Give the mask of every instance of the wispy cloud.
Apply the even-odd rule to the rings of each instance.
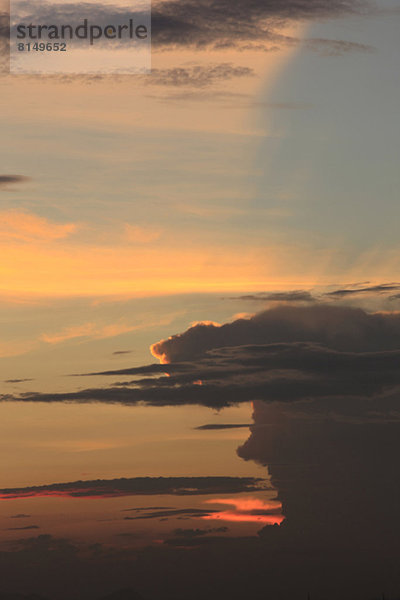
[[[201,65],[197,65],[189,67],[178,67],[167,69],[153,69],[150,77],[146,82],[150,84],[164,86],[181,87],[204,88],[220,81],[224,81],[240,77],[247,77],[254,76],[254,71],[251,67],[235,66],[229,63],[223,63],[219,64],[212,64],[205,66]]]
[[[78,225],[74,223],[57,223],[31,213],[24,212],[16,210],[0,211],[0,234],[3,240],[23,242],[50,242],[63,239],[68,237],[77,231]]]

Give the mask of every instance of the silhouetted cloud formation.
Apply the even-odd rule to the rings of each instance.
[[[196,404],[216,408],[257,400],[293,402],[308,399],[318,399],[321,411],[332,399],[339,412],[346,410],[346,399],[357,399],[363,404],[366,414],[397,414],[400,389],[400,313],[368,313],[361,309],[325,304],[314,304],[310,306],[283,305],[267,310],[246,319],[239,319],[221,326],[208,323],[196,324],[183,333],[157,343],[152,348],[153,354],[169,364],[154,365],[102,372],[109,376],[125,375],[132,377],[124,381],[119,381],[108,387],[91,388],[63,393],[23,393],[19,395],[3,395],[0,399],[28,402],[103,402],[136,405],[168,406]]]
[[[135,516],[128,516],[124,517],[124,520],[129,521],[143,520],[154,519],[164,519],[180,517],[201,518],[208,516],[214,512],[218,512],[211,509],[191,508],[185,508],[183,509],[171,509],[156,511],[151,511],[144,514],[140,514]]]
[[[254,344],[268,344],[301,342],[316,343],[338,351],[364,352],[400,349],[400,315],[395,313],[368,313],[360,308],[342,307],[320,304],[312,306],[279,306],[259,313],[247,319],[239,319],[221,326],[205,323],[195,325],[182,334],[176,335],[152,345],[154,355],[169,362],[186,361],[202,355],[207,351],[217,348]]]
[[[257,491],[265,489],[265,482],[262,478],[228,477],[161,477],[157,478],[145,477],[89,481],[82,481],[16,488],[0,489],[0,499],[5,499],[53,496],[83,498],[88,497],[113,497],[143,495],[165,495],[184,496],[218,494],[222,493],[227,494]]]

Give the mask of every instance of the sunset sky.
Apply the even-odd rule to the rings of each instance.
[[[278,575],[291,544],[304,544],[305,566],[288,562],[305,592],[325,590],[322,576],[307,587],[317,531],[326,532],[326,557],[338,543],[322,506],[333,512],[336,528],[364,502],[360,490],[374,475],[387,497],[393,475],[389,459],[397,449],[400,325],[399,165],[400,145],[400,8],[397,0],[164,0],[152,3],[152,72],[145,75],[14,75],[6,71],[6,2],[0,0],[0,121],[0,411],[0,525],[5,535],[0,550],[17,571],[21,555],[29,562],[39,546],[47,557],[51,535],[61,556],[72,556],[69,543],[100,544],[125,550],[150,546],[142,573],[150,572],[152,563],[177,565],[174,553],[189,543],[202,566],[208,538],[234,561],[247,552],[254,598],[261,597],[257,568],[262,562],[264,538],[276,545],[268,559]],[[106,20],[110,3],[69,3],[76,14]],[[165,598],[187,598],[193,564],[184,558],[188,575],[181,589],[172,582]],[[383,557],[374,580],[360,586],[360,593],[399,588],[382,588],[386,575]],[[46,558],[36,591],[55,598],[56,580],[45,580]],[[364,507],[369,520],[380,502],[373,489]],[[348,471],[340,473],[323,437],[329,440]],[[386,522],[372,527],[371,539],[382,544]],[[374,441],[367,453],[371,470],[358,468],[370,435]],[[152,582],[143,600],[159,599],[158,583]],[[318,485],[329,468],[333,475],[323,495]],[[116,0],[112,9],[124,15],[131,3]],[[17,591],[32,592],[32,574],[28,569],[26,583]],[[353,532],[359,541],[364,526],[354,517]],[[244,590],[244,580],[232,586],[232,600]],[[78,561],[74,566],[81,582],[87,565]],[[335,486],[343,487],[345,509],[335,495]],[[377,459],[371,452],[383,439],[386,445]],[[159,476],[171,481],[167,493],[156,480]],[[103,589],[116,588],[116,570]],[[316,446],[326,470],[313,462]],[[104,587],[90,575],[94,593]],[[122,517],[135,509],[137,523]],[[145,490],[137,491],[145,477],[152,478]],[[139,575],[140,589],[146,593],[145,575]],[[127,566],[120,580],[130,586]],[[290,584],[281,599],[293,598]],[[303,500],[315,485],[313,501]],[[177,477],[207,480],[177,482]],[[81,480],[89,482],[81,498]],[[299,530],[310,535],[299,542]],[[277,539],[277,527],[287,533]],[[205,537],[202,547],[193,540]]]

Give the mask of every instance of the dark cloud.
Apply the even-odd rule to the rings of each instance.
[[[317,543],[324,556],[340,553],[362,552],[365,560],[371,564],[383,563],[387,560],[392,563],[397,551],[400,522],[398,514],[398,506],[400,499],[400,484],[397,476],[400,446],[400,421],[386,422],[357,422],[337,420],[332,412],[320,416],[311,402],[295,409],[278,404],[272,405],[256,402],[254,408],[255,426],[250,437],[238,451],[239,456],[246,460],[253,460],[260,464],[267,465],[274,485],[277,489],[286,519],[282,528],[283,544],[300,545],[308,553],[313,554],[313,546]],[[261,534],[267,540],[270,534],[265,528]],[[351,541],[351,552],[344,542],[345,538]],[[355,402],[354,413],[360,409]],[[379,554],[382,549],[385,556]]]
[[[192,529],[185,529],[179,528],[174,530],[173,533],[175,537],[192,538],[207,535],[211,533],[225,533],[228,531],[228,527],[221,527],[206,529],[198,529],[200,528]]]
[[[361,295],[368,294],[386,294],[400,289],[400,284],[396,283],[391,284],[381,284],[372,286],[360,287],[350,287],[336,290],[326,293],[325,296],[332,298],[343,298],[349,296]]]
[[[145,404],[154,406],[201,405],[216,408],[257,400],[268,402],[290,402],[317,399],[322,411],[327,401],[335,400],[338,411],[343,412],[348,398],[357,399],[363,404],[365,414],[398,413],[398,400],[400,392],[400,313],[368,313],[360,309],[324,304],[315,304],[311,306],[280,306],[261,312],[248,319],[239,319],[221,326],[205,323],[195,325],[185,332],[153,345],[153,353],[170,363],[103,372],[107,376],[122,374],[134,376],[134,379],[118,382],[109,387],[92,388],[62,393],[23,393],[19,395],[3,395],[2,400],[33,402],[104,402],[130,405]]]
[[[152,18],[152,36],[156,44],[162,46],[191,46],[202,48],[210,46],[219,47],[260,47],[264,49],[298,42],[299,41],[280,35],[279,30],[287,22],[330,18],[363,12],[369,4],[361,1],[321,0],[274,0],[267,2],[263,0],[237,0],[233,3],[228,0],[171,0],[153,5]],[[310,42],[316,44],[322,40],[314,40]],[[325,46],[330,42],[323,40]],[[334,41],[334,45],[340,42]]]
[[[113,355],[119,356],[117,355],[123,355],[130,354],[133,352],[130,350],[123,350],[119,351],[115,351],[114,350]]]
[[[13,515],[12,515],[8,518],[17,519],[21,519],[30,518],[31,516],[32,515],[21,513]]]
[[[248,319],[242,319],[220,326],[208,323],[195,325],[182,334],[173,336],[152,346],[152,352],[157,356],[171,362],[190,360],[212,349],[240,345],[302,342],[317,343],[338,351],[367,352],[400,349],[400,315],[396,313],[368,313],[359,308],[341,307],[317,304],[309,307],[280,306],[259,313]]]
[[[24,379],[13,379],[5,380],[4,383],[12,383],[14,384],[28,382],[34,381],[34,379],[26,378]]]
[[[1,189],[5,189],[10,185],[20,183],[24,183],[31,180],[30,179],[30,178],[25,176],[19,175],[13,175],[9,174],[11,175],[0,175],[0,191]]]
[[[185,496],[215,494],[228,493],[226,494],[257,491],[265,488],[265,481],[259,478],[211,477],[179,477],[163,478],[139,477],[139,478],[87,481],[81,481],[20,488],[0,489],[0,499],[4,499],[38,497],[55,496],[80,498],[99,497],[113,497],[143,495],[166,495]]]
[[[180,87],[186,87],[203,88],[219,82],[236,78],[254,76],[254,71],[251,67],[235,66],[229,63],[223,63],[219,64],[212,64],[205,66],[197,65],[189,67],[179,67],[168,69],[153,69],[150,77],[145,78],[146,83],[154,85]]]
[[[160,506],[149,506],[147,507],[137,507],[126,509],[124,509],[120,512],[135,512],[148,511],[165,510],[169,510],[170,507]]]
[[[152,3],[152,44],[157,48],[193,47],[198,49],[215,48],[224,48],[257,49],[267,51],[274,51],[284,46],[301,45],[330,55],[353,51],[366,51],[367,47],[350,41],[317,39],[303,40],[281,34],[282,26],[294,21],[312,21],[351,15],[365,14],[369,7],[368,0],[272,0],[267,2],[260,0],[170,0]],[[48,4],[41,4],[33,13],[30,2],[26,2],[23,6],[25,23],[39,23],[54,22],[56,13],[58,22],[80,22],[85,18],[103,27],[112,23],[120,23],[133,16],[136,22],[144,22],[142,12],[128,13],[124,7],[103,5],[97,2],[94,10],[93,4],[72,3],[56,8]]]
[[[226,430],[242,428],[249,428],[251,424],[207,424],[205,425],[199,426],[194,429],[199,430],[205,430],[203,431],[212,430]]]
[[[145,514],[141,514],[136,516],[129,516],[123,518],[127,521],[138,520],[159,519],[166,520],[172,518],[180,517],[201,518],[208,516],[214,512],[218,512],[210,509],[192,508],[187,508],[183,509],[170,509],[162,511],[151,511]]]
[[[39,529],[39,526],[35,525],[29,525],[31,526],[15,527],[5,529],[5,531],[17,531],[34,530]]]
[[[317,300],[308,291],[298,290],[293,290],[295,291],[282,292],[264,293],[260,293],[240,296],[231,298],[237,300],[254,301],[258,301],[283,302],[313,302]]]

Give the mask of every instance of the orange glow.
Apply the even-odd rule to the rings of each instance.
[[[221,324],[217,322],[209,320],[205,320],[203,321],[195,321],[191,323],[191,327],[195,327],[200,325],[207,326],[221,327]]]
[[[261,515],[241,514],[234,512],[226,511],[223,511],[201,517],[206,520],[219,520],[231,522],[256,522],[263,523],[269,525],[280,525],[286,518],[282,515]]]
[[[269,525],[280,525],[286,518],[281,514],[282,504],[278,501],[273,501],[265,502],[261,500],[253,498],[228,498],[224,499],[218,498],[205,501],[209,504],[222,504],[228,506],[233,506],[237,510],[225,510],[201,517],[207,520],[220,520],[232,522],[257,522]]]
[[[159,343],[157,343],[150,346],[150,351],[152,355],[153,356],[157,359],[159,360],[160,364],[169,364],[169,361],[165,353],[159,354],[157,350],[157,347]]]

